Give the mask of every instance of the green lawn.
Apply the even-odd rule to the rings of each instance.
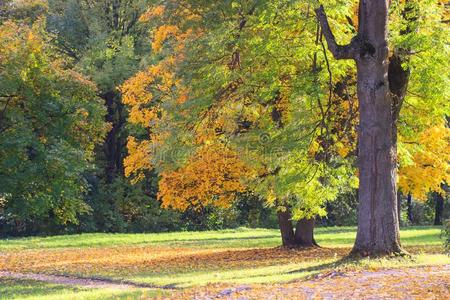
[[[305,278],[335,270],[348,270],[409,267],[427,265],[450,264],[450,257],[442,253],[441,229],[437,227],[414,227],[402,228],[401,233],[402,244],[414,254],[411,258],[366,258],[358,260],[349,260],[346,256],[354,242],[356,227],[316,228],[316,239],[323,248],[311,250],[285,250],[279,248],[280,242],[279,231],[270,229],[254,229],[242,228],[221,231],[136,234],[90,234],[44,237],[36,237],[0,240],[0,268],[11,271],[70,275],[84,277],[100,277],[161,286],[169,286],[178,289],[196,287],[210,283],[233,284],[255,284],[281,282]],[[50,284],[37,284],[31,281],[13,281],[2,280],[0,284],[0,299],[20,299],[28,297],[35,299],[103,299],[139,298],[140,290],[133,291],[128,294],[118,291],[84,289]]]
[[[138,299],[143,296],[149,297],[156,296],[156,292],[144,290],[125,291],[104,289],[91,289],[54,284],[39,282],[31,280],[26,280],[8,279],[0,277],[0,300],[23,299],[56,300],[86,300],[109,299]]]
[[[93,233],[74,235],[66,235],[47,237],[36,237],[22,238],[0,239],[0,251],[25,249],[62,248],[82,248],[122,246],[139,246],[143,245],[198,248],[248,248],[275,247],[280,245],[279,231],[275,229],[260,229],[238,228],[239,229],[212,231],[133,234],[115,234]],[[437,246],[442,244],[440,237],[442,227],[430,226],[417,226],[401,228],[401,238],[403,245],[410,246]],[[356,227],[322,227],[315,230],[317,243],[325,247],[352,247],[356,232]]]

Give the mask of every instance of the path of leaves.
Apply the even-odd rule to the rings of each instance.
[[[449,299],[450,291],[450,265],[443,266],[382,270],[370,272],[363,271],[343,273],[333,272],[320,276],[314,280],[293,282],[284,284],[248,285],[229,287],[218,285],[211,285],[173,294],[170,299],[193,299],[198,300],[221,299],[237,299],[241,300],[250,299],[337,299],[415,299],[419,300],[432,299]]]
[[[15,252],[8,252],[0,255],[0,270],[19,272],[24,272],[58,274],[85,274],[106,275],[111,274],[124,275],[142,272],[161,272],[163,267],[165,273],[174,273],[178,271],[218,269],[229,269],[310,261],[314,259],[319,259],[345,256],[350,250],[343,248],[325,248],[306,250],[288,250],[277,248],[247,249],[201,249],[179,248],[149,247],[113,247],[109,248],[67,249],[26,250]]]

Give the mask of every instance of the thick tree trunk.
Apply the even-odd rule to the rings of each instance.
[[[436,192],[434,193],[435,205],[435,214],[434,225],[442,225],[442,217],[444,206],[444,199],[441,194],[440,194]]]
[[[317,246],[317,243],[315,241],[313,232],[314,232],[315,219],[302,219],[297,222],[295,234],[295,240],[296,244],[300,245],[303,247],[310,247]]]
[[[384,0],[360,1],[360,19],[359,32],[362,45],[360,52],[356,57],[357,69],[357,80],[360,118],[358,159],[359,165],[359,197],[358,228],[357,235],[353,251],[362,255],[385,254],[401,252],[399,233],[399,225],[397,211],[397,200],[396,173],[397,175],[395,139],[396,139],[393,125],[394,121],[392,109],[393,105],[388,83],[389,52],[387,42],[387,30],[388,2]]]
[[[346,46],[338,45],[328,23],[323,7],[319,8],[316,13],[330,50],[336,59],[355,59],[357,67],[357,86],[360,117],[358,143],[359,189],[358,230],[353,252],[365,256],[401,252],[397,206],[397,195],[396,178],[397,174],[396,139],[396,117],[393,110],[395,106],[390,92],[388,79],[389,59],[389,52],[387,40],[388,27],[387,27],[389,4],[388,0],[360,0],[358,35]]]
[[[291,215],[289,211],[285,210],[287,211],[279,211],[278,214],[278,219],[280,231],[281,232],[282,244],[285,247],[293,247],[295,244],[295,237],[294,230],[291,219]]]
[[[295,248],[312,247],[317,246],[317,243],[315,242],[313,233],[315,224],[314,219],[302,219],[297,222],[295,231],[292,223],[291,214],[288,208],[284,211],[278,211],[278,218],[283,247],[291,248]]]

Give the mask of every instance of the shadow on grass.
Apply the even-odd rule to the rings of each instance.
[[[250,240],[257,240],[268,239],[279,238],[279,235],[272,235],[258,236],[240,237],[218,238],[212,238],[190,239],[172,239],[153,241],[149,243],[155,244],[166,243],[198,243],[220,241],[229,241]]]
[[[69,287],[64,285],[48,284],[40,282],[29,280],[21,280],[5,278],[0,278],[0,299],[9,299],[35,296],[37,300],[39,296],[47,296],[53,294],[58,294],[69,291],[74,292],[84,291],[84,289],[76,287]]]
[[[311,272],[320,273],[320,271],[328,270],[331,269],[335,269],[341,266],[348,265],[349,263],[353,263],[357,262],[363,258],[357,258],[347,255],[334,262],[325,263],[318,265],[300,268],[299,269],[286,272],[286,274],[293,274],[298,273]]]

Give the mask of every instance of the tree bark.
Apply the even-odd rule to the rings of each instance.
[[[413,224],[413,220],[412,203],[412,196],[410,192],[407,197],[407,211],[408,219],[411,224]]]
[[[439,193],[435,192],[434,194],[435,204],[435,214],[434,225],[442,225],[442,217],[444,206],[444,200],[443,196]]]
[[[353,249],[353,253],[365,256],[370,255],[382,255],[401,252],[399,233],[399,223],[397,211],[397,194],[396,179],[397,173],[396,136],[396,126],[393,111],[393,101],[389,88],[388,74],[389,62],[389,52],[387,40],[387,27],[389,2],[385,0],[361,0],[359,10],[359,21],[358,34],[349,45],[343,46],[337,45],[328,23],[323,7],[316,10],[316,14],[327,42],[329,49],[337,59],[355,59],[357,67],[357,88],[359,104],[358,155],[359,177],[359,193],[358,228],[356,240]]]
[[[314,238],[314,236],[313,232],[315,224],[315,220],[313,219],[302,219],[297,222],[295,233],[295,240],[296,244],[300,245],[303,247],[311,247],[318,246]]]
[[[397,194],[397,211],[399,223],[399,225],[402,225],[401,214],[401,203],[402,199],[401,195],[402,196],[400,191],[398,189]]]
[[[276,214],[278,214],[278,218],[279,226],[281,234],[282,242],[282,246],[287,247],[291,247],[295,245],[295,237],[294,230],[291,219],[291,215],[289,211],[287,210],[285,211],[280,211]]]
[[[301,248],[318,246],[314,239],[314,235],[313,233],[315,224],[314,219],[302,219],[297,222],[296,226],[295,231],[293,226],[291,214],[288,208],[284,211],[280,211],[277,213],[282,241],[282,246],[289,248]]]
[[[125,123],[125,117],[123,114],[123,106],[120,102],[119,97],[114,91],[109,91],[101,95],[105,102],[107,109],[106,121],[111,124],[111,129],[106,136],[103,148],[104,157],[106,161],[105,172],[107,183],[111,183],[116,176],[123,174],[123,153],[122,151],[125,145],[122,137],[121,139],[120,133]]]

